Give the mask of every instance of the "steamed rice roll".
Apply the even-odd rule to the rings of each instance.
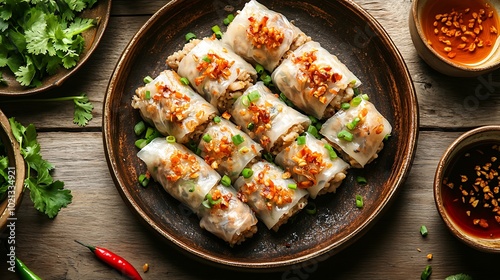
[[[279,227],[287,222],[291,217],[297,213],[307,205],[308,192],[302,189],[297,188],[297,184],[294,180],[290,178],[290,173],[286,173],[280,168],[273,164],[266,161],[260,161],[248,167],[251,171],[251,175],[246,174],[239,177],[234,186],[238,191],[239,198],[250,206],[262,222],[270,229],[278,231]]]
[[[190,208],[193,212],[197,211],[207,195],[212,188],[217,185],[221,178],[219,174],[215,171],[199,157],[181,144],[167,142],[165,138],[161,137],[154,139],[138,152],[138,157],[146,164],[148,171],[151,175],[170,195]]]
[[[275,159],[276,163],[292,174],[293,178],[297,181],[298,188],[305,189],[309,192],[311,198],[315,198],[319,195],[331,192],[335,192],[345,178],[349,165],[334,153],[331,146],[325,141],[319,140],[310,134],[305,132],[305,135],[300,137],[291,145],[278,154]]]
[[[208,231],[229,243],[232,246],[238,244],[251,237],[257,232],[257,219],[249,206],[238,199],[236,191],[231,187],[226,187],[220,184],[211,189],[202,205],[197,213],[200,218],[200,227]]]
[[[238,125],[255,140],[259,142],[269,153],[276,154],[284,148],[292,143],[309,126],[311,122],[309,118],[288,106],[267,88],[262,81],[247,89],[243,95],[234,103],[231,113],[235,123]]]
[[[233,101],[238,97],[256,80],[257,74],[253,66],[248,63],[224,45],[218,40],[214,38],[207,38],[188,43],[181,52],[176,53],[167,59],[167,63],[183,77],[186,77],[197,92],[218,109],[221,113],[226,111],[231,106]],[[177,66],[175,61],[179,61]]]
[[[284,15],[271,10],[254,0],[250,0],[244,7],[235,17],[228,27],[222,38],[222,42],[230,46],[235,52],[246,60],[253,64],[260,64],[271,73],[288,51],[293,50],[310,39],[298,28],[288,21]]]
[[[151,82],[137,89],[132,101],[132,107],[140,110],[141,116],[147,121],[153,124],[163,135],[171,135],[175,137],[179,143],[186,143],[192,140],[196,140],[210,120],[218,113],[215,107],[210,104],[190,88],[182,83],[178,74],[171,70],[167,70],[162,72]]]
[[[378,157],[378,153],[384,146],[384,138],[391,133],[392,127],[386,118],[380,114],[373,104],[360,96],[356,96],[350,103],[350,108],[346,110],[340,110],[323,124],[320,133],[340,151],[341,151],[345,159],[349,161],[352,167],[361,168]]]
[[[237,178],[245,166],[261,154],[262,147],[254,141],[246,134],[229,121],[218,117],[216,121],[212,121],[205,131],[199,143],[198,147],[200,151],[200,156],[214,169],[221,175],[227,175],[233,180]]]
[[[358,88],[361,84],[360,80],[343,64],[339,61],[337,57],[331,54],[325,49],[321,47],[319,43],[310,41],[303,45],[288,56],[272,74],[272,79],[275,85],[293,104],[306,113],[311,115],[319,119],[325,119],[333,115],[336,110],[340,109],[341,104],[352,99],[354,93],[353,88]]]

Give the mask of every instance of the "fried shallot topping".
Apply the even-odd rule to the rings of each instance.
[[[259,21],[253,17],[249,17],[250,24],[246,31],[248,37],[251,41],[254,47],[259,49],[263,46],[270,50],[278,48],[283,42],[284,38],[284,34],[279,30],[272,27],[267,27],[267,23],[269,19],[267,16],[265,16]]]
[[[196,156],[191,154],[185,153],[179,151],[175,151],[170,157],[170,163],[163,163],[159,166],[170,166],[169,172],[167,172],[166,179],[169,181],[175,182],[182,178],[196,179],[199,175],[200,167],[199,163],[196,158]]]
[[[201,84],[206,77],[213,80],[228,79],[231,74],[230,68],[236,61],[229,61],[222,57],[214,53],[210,52],[204,57],[200,61],[196,68],[201,75],[195,78],[195,82],[197,86]]]
[[[326,104],[328,100],[327,94],[329,93],[335,95],[337,94],[337,91],[328,88],[328,82],[334,83],[342,78],[341,74],[333,72],[331,66],[319,66],[314,63],[317,59],[316,54],[317,50],[313,50],[308,52],[303,53],[302,56],[293,58],[293,63],[300,64],[300,71],[304,74],[302,82],[307,83],[311,89],[310,94],[317,98],[321,103]]]
[[[304,176],[306,180],[301,180],[298,184],[298,188],[308,188],[313,186],[317,183],[316,180],[316,175],[320,173],[326,166],[326,164],[323,160],[322,154],[311,150],[306,146],[305,146],[292,157],[292,159],[296,164],[293,168],[293,172],[300,176]]]
[[[190,107],[190,97],[180,92],[171,90],[170,88],[163,84],[156,84],[157,93],[153,97],[154,100],[160,102],[162,108],[165,113],[165,118],[173,122],[179,122],[185,119],[189,114],[187,109]]]

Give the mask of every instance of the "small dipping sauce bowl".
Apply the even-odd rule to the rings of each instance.
[[[500,126],[483,126],[464,133],[449,146],[443,155],[437,167],[434,180],[434,197],[437,209],[443,221],[452,234],[467,245],[480,251],[500,253],[500,130]]]
[[[500,21],[498,15],[500,0],[463,0],[459,1],[451,0],[413,0],[409,18],[409,27],[412,40],[419,56],[429,65],[436,70],[446,75],[458,77],[476,77],[500,68],[500,42],[498,38],[500,31]]]

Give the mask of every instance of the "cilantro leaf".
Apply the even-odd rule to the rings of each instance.
[[[74,117],[73,122],[79,126],[83,127],[87,125],[89,121],[93,118],[92,113],[94,107],[92,103],[91,104],[86,94],[82,94],[80,99],[76,99],[78,98],[73,99],[74,101],[75,106]]]
[[[65,207],[72,202],[71,190],[65,189],[63,181],[55,181],[50,173],[55,168],[52,164],[44,159],[40,153],[41,148],[37,138],[36,127],[32,123],[26,127],[11,117],[9,121],[13,135],[20,145],[21,150],[21,154],[24,158],[27,168],[27,177],[24,182],[25,188],[29,189],[30,193],[30,197],[36,209],[41,212],[46,214],[50,218],[54,218],[63,207]]]

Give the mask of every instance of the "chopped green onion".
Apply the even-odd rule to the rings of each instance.
[[[215,116],[213,120],[215,123],[220,123],[221,122],[221,118],[219,116]]]
[[[314,125],[319,132],[322,128],[322,125],[324,125],[320,122],[319,122]]]
[[[249,168],[244,168],[242,171],[242,176],[245,178],[250,178],[253,174],[253,170]]]
[[[250,99],[249,101],[248,95],[246,95],[242,97],[241,102],[243,106],[248,107],[250,104]]]
[[[241,147],[238,151],[239,153],[244,154],[248,153],[250,150],[247,146],[245,146]]]
[[[324,146],[327,150],[329,154],[330,159],[333,160],[337,158],[338,157],[336,153],[332,147],[331,145],[327,144],[324,145]]]
[[[143,80],[145,84],[147,84],[153,81],[153,78],[149,76],[144,77],[144,80]]]
[[[149,100],[151,97],[151,93],[148,89],[148,91],[146,91],[145,95],[145,99]]]
[[[362,94],[361,96],[364,100],[369,101],[369,97],[368,94]]]
[[[252,102],[253,102],[257,100],[261,97],[260,93],[256,90],[251,92],[248,94],[248,99]]]
[[[304,145],[306,142],[306,137],[304,136],[301,136],[297,137],[297,144],[300,145]]]
[[[258,74],[260,74],[264,73],[265,70],[263,66],[259,64],[256,64],[255,69]]]
[[[171,136],[168,136],[166,137],[166,141],[169,143],[175,143],[176,141],[176,140],[175,136],[169,135]]]
[[[342,103],[341,105],[341,109],[346,110],[348,110],[350,107],[350,103],[344,102],[346,103]]]
[[[310,120],[312,125],[313,125],[319,122],[319,120],[313,116],[308,116],[308,117]]]
[[[364,204],[363,199],[364,198],[360,195],[356,195],[356,207],[358,208],[362,208]]]
[[[340,131],[337,135],[338,138],[350,142],[353,140],[353,134],[345,130],[341,130],[343,131]]]
[[[384,141],[388,140],[391,135],[389,134],[388,134],[384,137]]]
[[[354,97],[350,102],[350,105],[355,107],[359,105],[361,103],[362,99],[360,96],[358,96]]]
[[[272,163],[273,161],[274,163],[274,158],[272,154],[270,153],[264,153],[263,156],[265,160]]]
[[[190,32],[186,34],[185,37],[186,42],[190,41],[192,39],[196,39],[197,37],[194,33]]]
[[[427,265],[421,274],[421,280],[425,280],[429,279],[429,278],[432,273],[432,269],[431,265]]]
[[[188,191],[192,193],[193,192],[195,191],[196,184],[195,186],[194,182],[189,189]]]
[[[197,147],[196,147],[195,151],[194,151],[196,155],[200,156],[201,154],[201,149]]]
[[[204,61],[208,63],[212,62],[211,61],[209,57],[207,56],[205,56],[201,59]]]
[[[350,130],[354,130],[358,124],[360,120],[359,116],[358,118],[357,116],[353,121],[347,124],[346,127]]]
[[[229,177],[226,175],[224,175],[221,180],[221,184],[224,186],[229,187],[231,185],[231,181],[230,177]]]
[[[222,198],[220,198],[217,200],[213,200],[213,199],[211,195],[212,194],[208,194],[207,193],[206,198],[202,203],[203,206],[207,208],[210,208],[215,205],[220,203],[222,200]]]
[[[423,237],[427,236],[428,235],[428,231],[425,225],[422,225],[420,228],[420,232]]]
[[[247,128],[250,132],[251,131],[255,128],[255,126],[253,122],[249,122],[251,123],[248,123]]]
[[[365,177],[361,176],[356,176],[356,182],[360,184],[367,184],[367,179]]]
[[[234,19],[234,15],[232,14],[228,14],[226,18],[223,21],[223,22],[225,25],[229,25]]]
[[[180,79],[181,83],[185,85],[189,85],[190,82],[189,82],[188,78],[184,77],[183,77],[181,78]]]
[[[286,95],[281,92],[280,91],[279,97],[284,103],[291,107],[294,107],[293,103],[286,97]]]
[[[314,136],[315,138],[320,139],[321,137],[318,132],[318,131],[316,127],[312,125],[310,125],[307,130],[307,132]]]
[[[357,96],[361,94],[361,90],[358,88],[353,88],[354,95]]]
[[[268,76],[266,72],[265,74],[261,75],[261,79],[264,83],[266,86],[270,86],[270,85],[272,82],[271,76],[269,74]]]
[[[202,138],[205,142],[209,143],[212,139],[212,137],[208,134],[204,134]]]
[[[308,202],[308,203],[305,208],[306,213],[310,215],[313,215],[317,213],[317,209],[315,203],[313,202]]]
[[[291,189],[297,189],[297,184],[293,183],[289,183],[291,184],[288,184],[288,188]]]
[[[237,146],[245,141],[245,139],[239,134],[232,136],[232,140],[235,145]]]
[[[146,127],[144,121],[139,121],[134,127],[134,131],[137,136],[141,135],[146,129]]]
[[[140,149],[144,148],[148,143],[147,139],[139,139],[135,141],[135,146]]]
[[[217,25],[216,25],[211,28],[214,33],[215,33],[217,38],[219,39],[222,38],[222,33],[219,26]]]
[[[140,176],[139,174],[138,180],[141,185],[141,186],[146,187],[149,183],[149,179],[145,174],[141,174]]]
[[[147,139],[149,138],[154,134],[155,130],[154,128],[150,127],[148,127],[145,134],[145,138]]]

